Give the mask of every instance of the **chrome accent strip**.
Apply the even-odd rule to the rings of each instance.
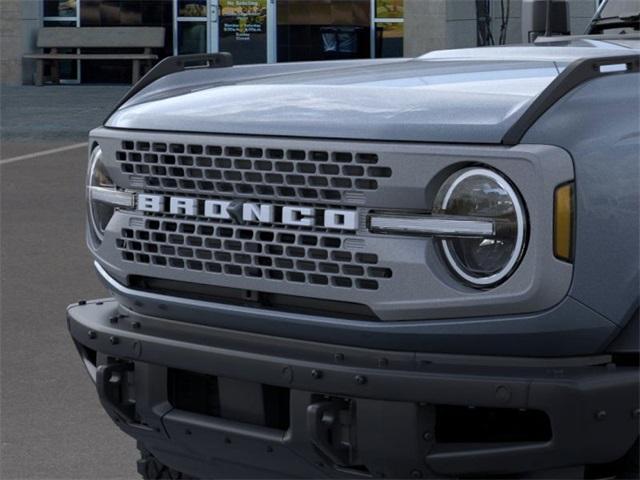
[[[495,224],[492,220],[474,219],[465,219],[453,217],[423,215],[405,216],[377,215],[369,217],[370,230],[375,233],[391,233],[410,234],[445,237],[491,237],[495,236]]]
[[[102,187],[92,186],[88,188],[91,200],[97,201],[116,206],[131,208],[135,207],[135,194],[131,192],[120,191],[113,188],[108,188]]]

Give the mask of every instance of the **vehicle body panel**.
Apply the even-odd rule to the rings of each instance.
[[[634,37],[625,45],[604,41],[579,39],[562,46],[512,46],[438,51],[413,60],[406,60],[321,63],[314,66],[285,64],[183,72],[170,75],[146,88],[123,105],[104,125],[110,128],[233,134],[275,136],[282,135],[312,138],[332,138],[389,141],[470,143],[498,143],[531,102],[557,75],[568,63],[579,58],[608,56],[640,49],[640,41]]]
[[[105,409],[118,425],[166,465],[202,478],[291,476],[343,478],[382,477],[504,476],[523,473],[554,478],[585,474],[585,465],[616,462],[638,441],[638,315],[640,111],[640,74],[621,68],[578,86],[538,117],[518,145],[506,145],[505,134],[568,64],[584,58],[635,55],[640,51],[638,36],[623,38],[565,38],[534,45],[435,52],[413,60],[330,62],[189,70],[165,76],[129,98],[90,138],[90,148],[100,143],[108,173],[123,191],[222,199],[352,209],[360,220],[356,231],[224,221],[130,209],[115,212],[100,242],[89,228],[87,238],[100,278],[115,299],[83,302],[68,308],[68,328]],[[518,269],[502,283],[489,289],[472,288],[450,274],[432,237],[403,237],[369,230],[368,214],[385,209],[433,214],[436,193],[455,170],[478,165],[504,173],[522,197],[528,219],[527,246]],[[288,275],[297,268],[323,274],[319,264],[298,261],[313,247],[325,247],[328,234],[335,240],[321,255],[332,261],[337,250],[349,257],[335,269],[340,276],[356,254],[372,250],[376,266],[390,269],[374,290],[358,292],[358,278],[347,286]],[[281,175],[270,184],[263,172],[279,173],[270,151],[293,172],[307,175],[299,185],[317,188],[354,167],[360,179],[377,168],[388,169],[368,191],[357,190],[355,180],[332,198],[301,188],[286,197],[281,191],[295,175]],[[554,257],[554,192],[569,182],[575,186],[574,256],[567,261]],[[489,419],[508,412],[525,440],[509,433],[495,441],[484,424],[472,426],[465,419],[487,407]],[[182,392],[189,398],[193,382],[173,383],[177,377],[192,379],[205,377],[207,400],[214,391],[213,409],[179,403],[174,397]],[[299,249],[277,278],[255,270],[263,260],[270,269],[278,262],[245,254],[247,243],[279,260]],[[309,310],[302,300],[365,306],[375,316],[363,318],[328,309]],[[462,436],[451,441],[444,440],[442,407],[454,407]],[[308,175],[321,176],[312,160],[340,163],[347,162],[310,185]],[[267,409],[286,411],[284,424],[274,427],[267,420]],[[155,289],[148,279],[179,282],[182,289],[166,286]],[[269,408],[265,392],[275,389],[283,395]],[[281,293],[297,304],[271,303]],[[273,254],[264,246],[278,242],[286,247]],[[534,412],[540,423],[516,423]],[[220,240],[211,251],[201,251],[210,239]],[[205,259],[222,263],[209,271]],[[204,178],[222,181],[205,187]],[[244,174],[260,170],[258,180]],[[549,421],[543,437],[534,436]],[[481,431],[474,441],[464,435]]]
[[[624,325],[639,306],[639,266],[640,198],[638,194],[640,171],[640,73],[592,80],[576,88],[550,109],[529,131],[523,139],[523,143],[537,143],[543,140],[566,149],[573,157],[576,174],[577,220],[574,278],[570,295],[620,326]]]
[[[123,229],[145,230],[141,235],[147,235],[144,216],[139,212],[117,211],[105,234],[105,240],[98,246],[89,241],[89,247],[114,278],[126,285],[128,275],[150,276],[208,285],[276,293],[284,291],[292,295],[363,304],[368,306],[380,321],[429,320],[545,311],[558,304],[565,296],[571,283],[572,265],[555,258],[546,245],[552,230],[552,199],[555,186],[573,179],[571,158],[564,150],[539,146],[516,147],[486,146],[451,146],[420,144],[348,142],[233,136],[200,135],[148,132],[124,132],[96,128],[92,137],[105,153],[105,165],[114,181],[124,188],[135,189],[142,180],[157,178],[152,174],[129,174],[120,171],[123,162],[115,160],[123,140],[133,142],[186,142],[193,145],[236,145],[243,148],[274,149],[307,149],[316,151],[375,152],[378,157],[377,167],[391,169],[391,177],[377,179],[377,190],[345,190],[340,200],[315,199],[315,204],[326,204],[354,210],[359,218],[357,232],[322,232],[319,244],[325,236],[342,239],[341,253],[356,256],[360,253],[377,254],[377,266],[391,269],[391,277],[379,280],[379,288],[369,290],[317,284],[279,281],[256,277],[225,275],[203,270],[169,268],[124,260],[121,249],[117,247]],[[365,225],[370,211],[430,212],[442,176],[453,168],[481,162],[502,171],[520,185],[519,190],[528,206],[528,216],[532,227],[521,267],[508,281],[488,291],[465,287],[440,267],[436,243],[430,238],[372,234]],[[212,194],[198,187],[174,189],[160,185],[154,189],[167,195],[195,196]],[[310,199],[297,195],[290,197],[279,196],[276,192],[263,197],[271,202],[284,205],[294,202],[310,204]],[[280,234],[285,231],[284,226],[253,223],[249,228]],[[246,193],[232,192],[227,198],[248,201],[262,195],[253,189]],[[183,218],[191,224],[201,225],[199,218]],[[312,228],[300,232],[316,235]]]
[[[111,117],[105,126],[126,129],[143,128],[147,130],[218,133],[271,136],[280,135],[315,138],[374,139],[381,141],[424,141],[441,142],[452,141],[450,132],[457,132],[457,141],[468,143],[498,143],[504,133],[531,99],[546,87],[558,73],[553,62],[432,62],[413,60],[399,63],[371,65],[309,73],[277,76],[200,89],[190,93],[129,106],[125,105]]]

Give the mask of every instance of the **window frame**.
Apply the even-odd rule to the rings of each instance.
[[[405,21],[404,16],[404,12],[402,18],[391,18],[377,17],[377,0],[371,0],[371,14],[370,37],[370,54],[371,58],[376,58],[377,44],[376,26],[379,24],[385,24],[400,23],[404,24]],[[403,41],[404,39],[404,32],[403,34]]]

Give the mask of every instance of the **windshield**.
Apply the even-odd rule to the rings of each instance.
[[[640,2],[637,0],[606,0],[599,10],[597,17],[601,19],[617,17],[627,17],[640,14]]]

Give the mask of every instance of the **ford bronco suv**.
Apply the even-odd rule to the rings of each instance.
[[[234,66],[226,53],[177,57],[163,60],[127,95],[101,127],[91,131],[89,146],[87,239],[98,275],[114,298],[80,302],[68,308],[68,327],[105,410],[122,431],[136,439],[142,455],[137,467],[144,478],[357,478],[504,477],[599,478],[636,474],[639,418],[639,274],[640,36],[599,32],[626,20],[595,19],[592,36],[541,38],[536,44],[433,52],[415,59],[375,60]]]

